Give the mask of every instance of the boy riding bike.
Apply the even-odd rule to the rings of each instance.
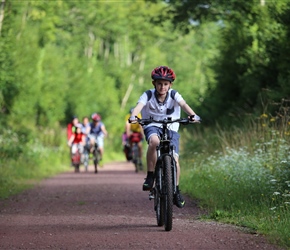
[[[142,118],[147,119],[151,117],[155,120],[161,120],[170,117],[176,119],[180,118],[181,108],[189,115],[189,119],[194,122],[198,122],[200,119],[177,91],[171,89],[172,84],[176,77],[174,71],[166,66],[161,66],[154,69],[151,73],[152,83],[155,88],[146,91],[141,96],[129,119],[129,122],[137,122],[136,116],[141,112]],[[147,176],[143,185],[143,191],[148,191],[152,189],[154,182],[154,171],[157,159],[156,148],[160,142],[159,136],[161,132],[160,124],[153,123],[143,126],[145,136],[148,143],[148,148],[146,157],[147,159]],[[171,143],[173,144],[175,152],[175,157],[177,168],[177,191],[174,195],[174,204],[180,208],[184,207],[185,201],[180,192],[179,187],[180,167],[178,159],[179,147],[179,136],[178,131],[179,127],[179,123],[173,123],[169,128],[172,136]]]
[[[107,136],[108,133],[103,122],[101,121],[101,117],[99,114],[95,113],[91,114],[92,122],[90,125],[90,134],[88,135],[90,140],[90,149],[92,154],[93,147],[97,142],[98,146],[100,152],[101,158],[102,158],[104,150],[104,137]]]

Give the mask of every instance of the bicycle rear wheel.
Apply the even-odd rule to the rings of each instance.
[[[163,190],[164,192],[164,222],[165,230],[169,232],[172,228],[173,205],[173,191],[172,174],[171,161],[171,157],[167,155],[166,155],[163,160],[164,178]]]

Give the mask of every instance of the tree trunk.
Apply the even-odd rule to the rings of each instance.
[[[123,97],[121,106],[121,110],[124,110],[125,107],[132,91],[134,86],[133,82],[135,79],[135,75],[133,74],[131,78],[131,82],[128,87],[124,97]]]
[[[0,10],[0,35],[1,37],[2,26],[4,18],[4,14],[5,0],[3,0],[1,1]]]

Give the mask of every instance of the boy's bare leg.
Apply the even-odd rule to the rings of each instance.
[[[149,144],[146,157],[147,161],[147,171],[150,172],[154,172],[155,167],[157,159],[156,147],[158,146],[160,142],[158,136],[156,135],[152,135],[149,140]]]
[[[176,162],[177,172],[177,178],[176,183],[177,181],[177,187],[179,185],[180,171],[179,157],[176,155],[174,157]]]

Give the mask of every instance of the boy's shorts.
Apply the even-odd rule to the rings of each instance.
[[[179,140],[180,136],[177,132],[170,130],[168,131],[169,135],[170,144],[173,145],[174,151],[177,156],[179,153]],[[157,135],[159,138],[160,140],[162,132],[162,128],[160,128],[155,126],[151,126],[149,127],[148,127],[144,130],[145,138],[146,136],[146,140],[149,144],[149,140],[152,135]]]
[[[102,148],[104,147],[104,136],[102,133],[101,135],[89,134],[89,138],[94,140],[98,145],[101,149]]]

